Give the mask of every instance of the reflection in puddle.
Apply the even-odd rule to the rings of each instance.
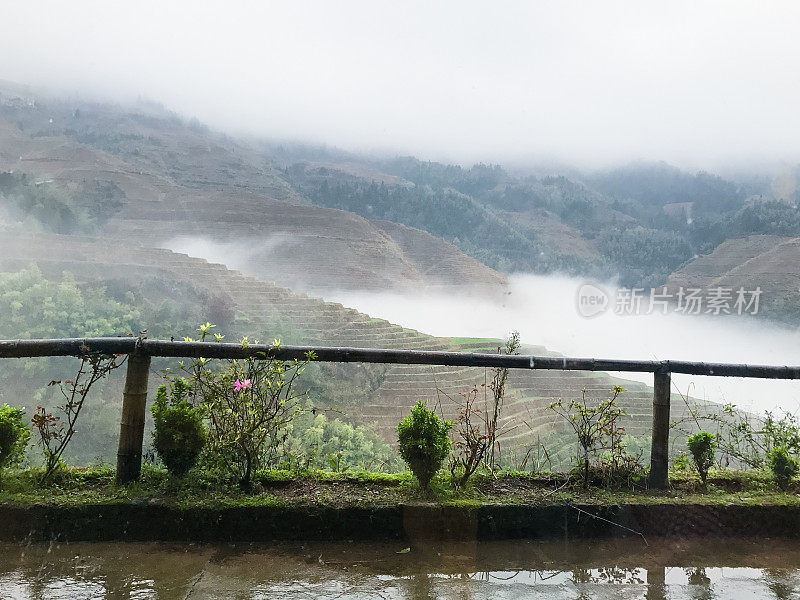
[[[550,599],[643,598],[650,600],[711,599],[800,599],[800,543],[771,540],[649,540],[647,547],[639,540],[618,540],[428,544],[400,554],[401,543],[322,543],[263,545],[116,544],[0,545],[0,599],[44,600],[68,599],[184,599],[377,598],[417,600],[431,598],[479,600],[531,597]]]

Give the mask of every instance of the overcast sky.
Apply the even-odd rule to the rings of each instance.
[[[711,168],[727,161],[800,161],[800,1],[602,1],[506,2],[430,1],[206,2],[201,0],[148,2],[4,0],[0,28],[0,79],[119,99],[142,95],[222,129],[321,142],[353,149],[376,149],[417,154],[425,158],[506,162],[549,157],[596,166],[636,159],[662,159],[685,166]]]

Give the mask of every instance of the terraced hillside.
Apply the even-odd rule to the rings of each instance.
[[[482,293],[502,292],[508,282],[505,276],[464,254],[455,246],[424,231],[397,223],[386,221],[372,221],[373,224],[388,234],[401,249],[406,256],[410,258],[426,282],[426,287],[431,290],[454,290],[460,288],[479,288]]]
[[[587,389],[587,398],[595,400],[608,398],[613,385],[622,385],[627,389],[622,398],[622,404],[631,416],[625,419],[626,432],[634,437],[649,436],[652,416],[652,390],[643,384],[615,379],[604,373],[560,371],[527,371],[515,370],[510,372],[500,426],[504,449],[520,457],[530,450],[535,457],[538,443],[546,447],[555,468],[564,466],[574,454],[574,441],[565,423],[547,406],[559,398],[580,398],[583,390]],[[396,423],[408,412],[408,408],[421,397],[436,404],[447,418],[455,418],[462,401],[460,394],[478,388],[479,406],[483,409],[484,390],[493,375],[488,370],[469,368],[401,365],[390,368],[373,401],[366,406],[353,408],[349,412],[359,423],[373,423],[383,438],[390,440],[394,439]],[[496,352],[500,343],[483,342],[453,343],[452,349],[479,352]],[[522,353],[549,356],[556,355],[542,346],[524,346]],[[681,407],[676,397],[675,405],[680,414]],[[490,406],[491,397],[487,397],[485,407]]]
[[[503,285],[504,277],[446,243],[434,244],[425,239],[425,252],[420,252],[420,235],[413,244],[396,240],[381,227],[353,213],[313,206],[293,189],[263,153],[245,144],[185,123],[163,110],[142,105],[131,111],[114,106],[81,103],[71,104],[26,96],[0,84],[0,170],[26,173],[81,196],[87,186],[112,187],[119,195],[117,207],[102,220],[101,233],[158,247],[176,248],[188,241],[236,256],[245,272],[265,280],[280,279],[292,288],[316,292],[320,290],[408,290],[430,285],[437,288]],[[442,268],[430,268],[435,263],[460,267],[452,277]]]
[[[698,288],[706,290],[719,287],[731,288],[735,291],[742,287],[748,290],[762,289],[759,313],[781,320],[786,320],[798,315],[796,307],[800,306],[800,275],[795,267],[800,259],[800,238],[793,238],[768,235],[753,235],[748,237],[727,240],[709,254],[699,257],[671,276],[667,285],[673,292],[679,288]]]
[[[499,342],[488,340],[465,340],[434,337],[331,303],[228,269],[224,266],[170,251],[137,245],[121,246],[97,239],[49,235],[15,235],[7,233],[0,237],[0,268],[4,271],[13,271],[36,264],[43,273],[58,278],[66,270],[80,281],[126,280],[133,283],[145,277],[157,277],[199,286],[209,290],[223,290],[231,298],[238,316],[247,320],[248,331],[263,339],[282,336],[286,327],[294,332],[297,341],[311,344],[408,349],[479,351],[496,352]],[[439,404],[445,417],[454,418],[457,413],[459,394],[480,386],[488,375],[483,369],[398,365],[384,367],[378,372],[371,395],[344,406],[338,397],[326,398],[330,405],[344,410],[348,418],[358,423],[371,424],[388,442],[394,442],[396,424],[419,398]],[[548,443],[554,460],[564,456],[572,448],[561,438],[554,440],[553,435],[563,434],[567,429],[546,406],[556,398],[579,397],[582,389],[587,389],[590,398],[605,398],[616,381],[604,373],[545,371],[513,371],[509,378],[509,391],[503,414],[507,448],[525,448],[538,440]],[[622,402],[631,415],[627,425],[629,434],[639,436],[649,433],[652,396],[646,385],[624,381],[627,390]],[[525,353],[552,355],[546,348],[525,347]],[[344,369],[338,376],[350,377],[352,373]]]
[[[142,171],[105,152],[83,147],[63,138],[40,138],[29,140],[7,122],[0,125],[0,170],[16,170],[65,185],[75,185],[84,180],[111,182],[124,193],[121,209],[104,226],[104,231],[110,235],[137,240],[147,245],[162,246],[181,236],[225,243],[234,240],[248,249],[247,260],[260,277],[271,279],[282,273],[298,274],[290,282],[296,286],[329,283],[343,289],[355,288],[382,289],[394,287],[405,289],[423,284],[423,278],[390,237],[369,224],[366,220],[346,212],[302,206],[234,189],[222,192],[192,190],[181,187],[156,174]]]
[[[20,152],[20,146],[39,149],[57,161],[71,160],[58,152],[59,148],[74,150],[80,148],[92,150],[103,164],[110,156],[136,174],[154,176],[175,186],[196,191],[225,189],[302,204],[308,203],[292,189],[277,170],[264,160],[263,154],[226,136],[210,132],[197,122],[186,122],[156,103],[139,101],[133,107],[76,100],[61,100],[37,93],[25,87],[0,81],[0,114],[14,130],[13,140],[4,140],[7,150],[23,160],[27,159],[28,152]],[[116,170],[105,172],[113,176]]]

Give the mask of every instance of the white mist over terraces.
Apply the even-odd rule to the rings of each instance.
[[[800,331],[748,315],[686,316],[672,312],[621,316],[610,308],[588,319],[578,308],[578,293],[598,282],[559,275],[516,274],[509,277],[509,286],[501,301],[494,295],[466,291],[439,293],[424,291],[414,294],[394,292],[332,291],[322,294],[325,300],[338,302],[367,314],[435,336],[505,338],[513,329],[520,332],[523,343],[542,346],[566,356],[650,360],[671,360],[778,365],[800,365]],[[732,402],[743,408],[757,411],[770,410],[800,412],[800,381],[711,377],[673,374],[673,391],[716,402]],[[179,236],[166,243],[165,247],[254,275],[258,272],[257,266],[277,245],[294,243],[288,236],[275,235],[262,239],[215,241],[203,236]],[[620,377],[653,385],[651,374],[617,373]],[[607,293],[614,289],[614,283],[596,284]]]
[[[205,236],[180,235],[163,242],[159,245],[174,252],[186,254],[190,256],[202,258],[210,262],[223,264],[230,269],[237,270],[247,275],[258,276],[257,270],[254,266],[258,261],[262,260],[280,246],[298,245],[298,241],[288,234],[278,233],[266,237],[225,240],[215,240]]]
[[[567,356],[651,360],[678,360],[779,365],[800,365],[800,333],[748,316],[684,316],[672,313],[631,316],[619,316],[611,310],[591,318],[581,317],[577,307],[577,293],[587,281],[562,276],[514,275],[510,279],[510,292],[501,303],[465,293],[456,295],[368,293],[342,292],[325,297],[369,314],[437,336],[505,338],[511,330],[519,330],[523,343],[542,346]],[[675,374],[673,378],[673,391],[717,402],[732,402],[744,408],[758,411],[778,409],[794,413],[800,410],[800,382],[735,378],[703,377]],[[621,377],[652,384],[652,374],[619,373]]]

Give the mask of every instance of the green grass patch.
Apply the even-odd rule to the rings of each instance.
[[[469,337],[451,337],[447,339],[453,344],[461,346],[468,345],[475,346],[463,349],[466,351],[475,352],[480,350],[489,351],[496,351],[498,347],[503,347],[505,343],[502,339]]]
[[[106,466],[61,469],[46,485],[41,483],[42,469],[37,467],[21,470],[6,469],[0,481],[0,503],[23,505],[46,503],[67,506],[103,504],[151,503],[181,508],[220,508],[254,506],[382,506],[421,502],[469,508],[486,503],[545,505],[572,503],[603,505],[622,504],[719,504],[800,506],[800,482],[796,481],[787,491],[780,490],[766,471],[715,470],[710,473],[708,485],[705,489],[694,471],[672,472],[670,490],[584,488],[580,483],[560,474],[507,471],[494,474],[476,474],[465,488],[455,489],[448,472],[440,471],[432,481],[429,492],[422,491],[410,473],[382,473],[359,471],[340,473],[318,470],[299,472],[283,470],[259,471],[254,478],[254,488],[246,494],[231,481],[215,473],[196,469],[181,479],[170,476],[163,467],[144,465],[140,482],[124,486],[116,485],[114,469]]]

